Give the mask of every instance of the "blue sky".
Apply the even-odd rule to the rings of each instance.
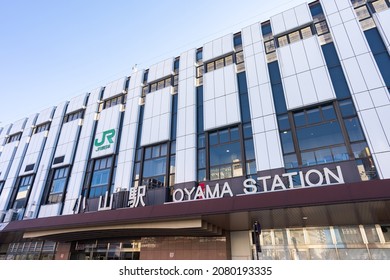
[[[307,1],[303,0],[276,0],[272,1],[248,0],[233,1],[229,0],[201,0],[193,1],[167,0],[163,1],[89,0],[0,0],[0,127],[23,118],[78,95],[104,85],[123,76],[130,76],[132,65],[137,64],[139,69],[148,67],[167,58],[177,56],[183,51],[201,46],[207,42],[231,32],[238,32],[244,27],[256,22],[268,20],[270,16]]]

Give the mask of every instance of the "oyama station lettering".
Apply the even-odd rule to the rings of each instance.
[[[336,172],[331,171],[329,168],[323,168],[322,172],[317,169],[311,169],[304,173],[302,171],[285,173],[281,175],[257,177],[257,180],[250,178],[243,181],[243,193],[238,195],[244,195],[293,189],[308,187],[322,186],[336,184],[344,184],[344,178],[340,166],[336,166]],[[176,189],[173,194],[173,202],[191,201],[192,200],[221,198],[226,196],[234,197],[233,192],[228,182],[222,184],[216,183],[215,186],[203,185],[189,189]],[[294,182],[300,182],[300,185],[295,184]]]

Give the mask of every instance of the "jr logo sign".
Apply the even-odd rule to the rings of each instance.
[[[96,151],[104,150],[110,148],[111,144],[115,141],[113,141],[113,137],[115,136],[115,129],[111,129],[103,132],[102,137],[100,140],[96,138],[94,142],[94,146],[96,147]],[[108,143],[109,144],[105,144],[107,139]]]

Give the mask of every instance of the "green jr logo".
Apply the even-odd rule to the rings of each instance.
[[[99,142],[99,139],[95,139],[94,144],[95,147],[97,147],[96,151],[104,150],[110,148],[111,144],[115,141],[113,141],[113,137],[115,136],[115,129],[111,129],[103,132],[101,140]],[[106,138],[109,144],[105,145],[103,144],[106,142]]]

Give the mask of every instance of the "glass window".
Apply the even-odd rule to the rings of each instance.
[[[204,148],[206,145],[205,139],[205,135],[203,134],[201,135],[199,135],[198,138],[198,148]]]
[[[293,32],[289,34],[288,35],[290,43],[293,43],[300,40],[301,39],[300,36],[299,31],[294,31],[296,32]]]
[[[323,21],[316,23],[315,26],[318,37],[319,36],[321,35],[329,32],[329,29],[327,24],[326,21]]]
[[[370,156],[371,155],[367,144],[366,142],[361,142],[359,143],[355,143],[351,145],[352,151],[356,159],[361,158],[365,158]]]
[[[373,9],[374,7],[375,12],[377,12],[377,13],[388,9],[388,8],[387,4],[385,0],[376,0],[378,1],[373,1],[372,3]]]
[[[267,54],[275,51],[276,47],[275,49],[275,44],[274,40],[269,40],[271,41],[268,41],[264,43],[265,45],[265,50]]]
[[[305,152],[301,154],[302,160],[302,165],[304,166],[317,165],[315,157],[314,152]]]
[[[30,176],[21,177],[19,183],[18,190],[12,208],[17,209],[23,208],[26,206],[29,193],[29,192],[31,188],[33,179],[33,175],[28,175]]]
[[[295,154],[292,154],[284,156],[285,169],[286,168],[294,168],[298,167],[298,165],[297,156]]]
[[[234,162],[238,162],[241,161],[241,154],[240,143],[238,142],[234,142],[236,143],[231,143],[219,145],[212,147],[210,147],[210,165],[212,166],[226,164]]]
[[[236,63],[239,64],[243,62],[244,62],[244,56],[242,50],[241,52],[237,52],[236,55]]]
[[[47,198],[47,203],[49,204],[54,203],[58,203],[62,201],[63,196],[66,186],[66,182],[68,177],[68,173],[69,167],[63,167],[65,168],[55,169],[54,174],[48,199]]]
[[[344,121],[349,137],[350,141],[353,142],[357,141],[364,140],[364,136],[358,119],[356,118],[358,117],[353,117],[355,118],[345,119]]]
[[[278,43],[279,47],[282,47],[289,44],[288,43],[287,35],[283,35],[285,36],[282,36],[278,38]]]
[[[331,120],[336,119],[336,115],[334,109],[332,105],[328,105],[330,106],[325,106],[321,108],[322,114],[324,119],[327,120]]]
[[[247,162],[246,167],[246,169],[247,175],[252,175],[257,173],[256,168],[256,162],[254,161],[249,161],[251,162]]]
[[[352,102],[352,100],[348,99],[350,100],[346,100],[339,103],[339,106],[343,117],[346,117],[356,115],[356,112],[354,106]]]
[[[340,129],[340,125],[336,122],[330,122],[314,126],[301,128],[297,129],[297,136],[299,144],[301,150],[312,149],[320,147],[338,144],[344,143],[344,139]]]
[[[203,65],[201,66],[196,68],[197,76],[198,77],[202,77],[204,72],[204,66]]]
[[[206,153],[204,149],[200,149],[202,150],[198,150],[198,169],[201,169],[206,168]]]
[[[282,147],[283,151],[285,154],[294,152],[295,151],[292,136],[291,131],[285,131],[281,133],[280,134],[281,141],[282,143]]]
[[[152,177],[158,175],[162,175],[166,173],[166,158],[157,158],[159,159],[148,160],[144,162],[144,168],[143,173],[144,177]]]
[[[346,146],[340,146],[338,147],[332,147],[332,152],[333,158],[335,162],[340,161],[344,161],[349,159],[349,155],[347,151]]]
[[[217,60],[216,59],[215,65],[215,69],[218,69],[224,67],[224,59],[222,58]]]
[[[251,124],[245,124],[243,127],[244,138],[254,137],[253,136]]]
[[[356,14],[359,20],[362,20],[370,17],[370,14],[367,8],[367,6],[362,6],[360,7],[355,9]]]
[[[167,186],[167,159],[168,161],[167,153],[168,155],[167,143],[161,144],[146,148],[144,152],[149,151],[148,156],[150,152],[150,157],[145,157],[143,164],[143,175],[142,173],[143,180],[143,184],[147,185],[149,188],[153,188]],[[169,172],[171,173],[175,172],[175,157],[171,155],[170,160]],[[171,146],[171,154],[175,153],[175,146],[172,141]]]
[[[109,157],[108,158],[104,158],[95,160],[93,173],[90,188],[89,194],[89,198],[93,198],[105,195],[106,191],[109,191],[110,184],[109,182],[111,171],[112,163],[112,159],[113,158]]]
[[[329,163],[333,162],[333,158],[332,156],[331,149],[323,149],[319,150],[316,150],[315,153],[316,160],[317,164]]]
[[[210,171],[210,180],[228,178],[238,176],[242,176],[242,166],[241,162],[242,158],[241,151],[241,145],[240,145],[238,129],[236,128],[222,130],[209,134],[209,139],[210,145],[209,149]],[[230,134],[230,140],[228,139]],[[250,150],[247,151],[250,153]],[[228,142],[224,141],[228,140]]]
[[[308,38],[312,36],[312,31],[310,26],[306,27],[302,29],[301,28],[302,39],[304,39]]]
[[[160,145],[159,145],[152,147],[152,157],[155,158],[160,156]]]
[[[313,108],[315,109],[308,110],[306,111],[307,115],[307,120],[309,125],[310,124],[319,123],[321,120],[320,112],[319,108]]]
[[[298,112],[300,113],[296,113],[294,114],[294,118],[295,126],[297,127],[302,126],[306,124],[306,120],[305,113],[303,112]]]
[[[215,69],[214,64],[214,62],[209,62],[211,63],[207,63],[207,72],[211,72],[212,71]]]
[[[233,63],[233,55],[232,55],[225,57],[225,66],[227,66]]]
[[[253,139],[247,139],[249,140],[245,140],[245,150],[246,160],[250,160],[255,159],[255,153],[254,148]]]

